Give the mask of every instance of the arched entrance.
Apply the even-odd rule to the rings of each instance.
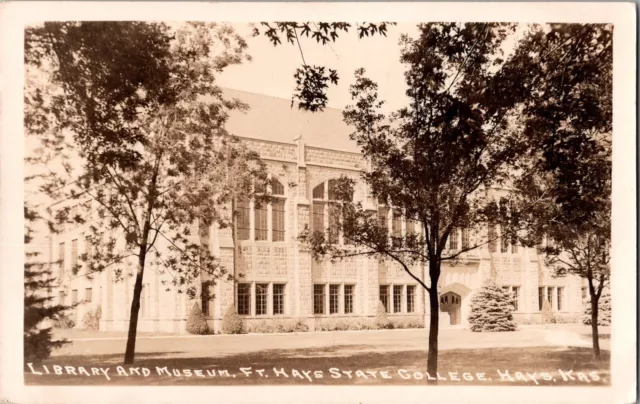
[[[461,323],[461,296],[453,292],[448,292],[440,296],[440,312],[448,312],[450,320],[450,325],[457,325]]]
[[[445,325],[456,326],[464,326],[468,325],[467,319],[469,311],[469,297],[471,293],[471,289],[465,285],[458,282],[454,282],[443,286],[440,289],[440,312],[446,312],[448,316],[444,315],[441,317],[444,317]],[[448,325],[445,317],[449,317]]]

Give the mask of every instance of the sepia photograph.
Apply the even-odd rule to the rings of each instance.
[[[210,17],[29,19],[22,27],[22,101],[22,136],[11,134],[22,149],[24,231],[23,292],[14,291],[13,312],[23,298],[23,345],[18,358],[25,387],[291,386],[428,387],[488,387],[578,388],[583,397],[616,384],[613,354],[617,333],[632,333],[617,319],[620,298],[635,317],[635,250],[619,251],[627,261],[616,260],[612,219],[618,139],[614,94],[614,42],[619,28],[611,21],[573,22],[549,14],[544,21],[522,21],[518,18],[430,19],[429,15],[365,20],[352,13],[321,19],[308,12],[295,21],[270,16],[247,21]],[[626,144],[634,144],[634,126],[629,120]],[[623,169],[634,171],[634,161],[626,161]]]

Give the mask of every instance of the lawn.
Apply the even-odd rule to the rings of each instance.
[[[108,384],[131,385],[257,385],[262,384],[285,385],[356,385],[427,384],[427,379],[426,370],[427,354],[425,349],[381,352],[374,346],[362,345],[334,346],[293,349],[271,349],[255,352],[210,356],[184,356],[183,351],[138,353],[134,372],[129,365],[117,371],[122,359],[122,354],[84,355],[59,355],[33,368],[42,375],[34,374],[26,367],[25,384],[76,385],[103,385]],[[591,349],[547,346],[513,348],[509,347],[443,350],[439,356],[439,385],[601,385],[610,385],[609,352],[603,352],[603,361],[595,362]],[[61,375],[54,374],[56,368]]]

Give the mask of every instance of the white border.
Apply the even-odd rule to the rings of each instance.
[[[635,9],[632,3],[369,3],[193,3],[9,2],[0,4],[0,210],[0,314],[2,337],[0,341],[0,398],[19,403],[128,402],[150,402],[154,403],[216,401],[284,403],[289,402],[393,402],[400,399],[404,402],[579,402],[635,402],[636,314],[636,256],[635,83],[636,52]],[[614,23],[614,119],[612,295],[614,329],[612,333],[612,387],[558,387],[361,387],[310,386],[288,387],[79,387],[24,387],[22,372],[22,331],[23,199],[23,131],[22,126],[23,48],[23,27],[25,23],[46,20],[220,20],[237,22],[314,20],[319,21],[488,21]]]

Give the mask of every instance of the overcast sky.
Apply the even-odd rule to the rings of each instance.
[[[348,33],[340,32],[338,40],[329,46],[317,44],[313,38],[301,38],[305,61],[310,65],[323,65],[337,70],[340,78],[338,86],[331,85],[328,92],[329,106],[341,109],[350,104],[349,87],[354,81],[354,71],[362,66],[367,70],[367,76],[379,84],[379,96],[388,103],[388,108],[397,109],[406,102],[403,74],[404,68],[399,62],[400,52],[399,39],[401,34],[408,33],[415,37],[417,29],[415,24],[399,24],[395,26],[389,26],[386,38],[381,36],[359,38],[354,23]],[[293,75],[296,69],[303,64],[298,47],[287,43],[283,38],[283,44],[276,47],[264,36],[252,37],[250,27],[246,24],[232,24],[238,33],[246,38],[249,46],[248,52],[254,59],[250,62],[246,62],[241,65],[229,67],[219,78],[219,86],[290,99],[295,86]]]

